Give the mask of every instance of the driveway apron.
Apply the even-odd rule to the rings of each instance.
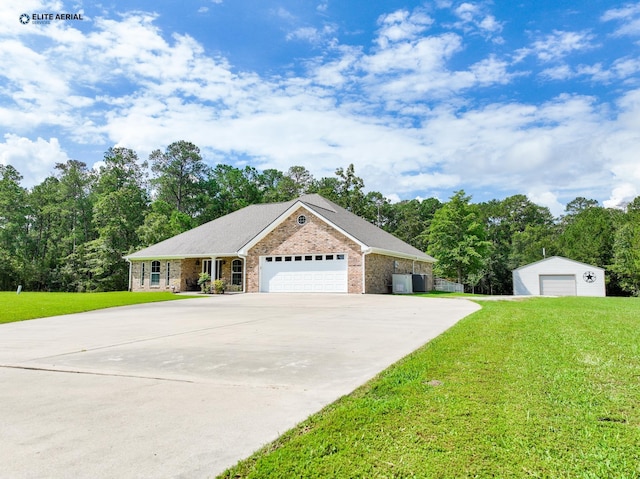
[[[474,303],[462,300],[383,295],[237,294],[133,306],[0,325],[0,476],[11,478],[212,478],[331,402],[348,393],[480,307]]]

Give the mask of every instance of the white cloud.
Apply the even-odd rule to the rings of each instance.
[[[533,55],[543,62],[549,62],[561,60],[573,53],[588,50],[595,48],[595,35],[589,32],[569,32],[556,30],[551,34],[547,35],[533,42],[531,47],[517,50],[514,56],[515,60],[518,61],[528,55]]]
[[[502,43],[504,40],[500,37],[495,35],[502,31],[503,27],[503,23],[497,20],[495,16],[487,13],[487,7],[482,3],[476,3],[464,2],[453,9],[453,13],[459,20],[452,25],[453,28],[461,29],[466,33],[475,33],[491,39],[495,43]],[[451,8],[451,4],[440,4],[438,8]]]
[[[326,24],[320,29],[311,26],[298,28],[287,34],[286,39],[289,40],[302,40],[314,44],[319,44],[331,40],[336,31],[336,27],[333,25]]]
[[[381,48],[387,48],[390,43],[415,39],[429,27],[433,24],[433,19],[425,13],[419,10],[411,12],[407,10],[397,10],[396,12],[381,16],[378,20],[379,28],[377,42]]]
[[[601,20],[605,22],[617,20],[621,24],[615,33],[619,36],[640,36],[640,3],[633,4],[628,4],[621,8],[611,9],[607,11],[602,15]]]
[[[50,138],[49,141],[39,138],[35,141],[12,134],[4,134],[4,143],[0,143],[0,163],[13,166],[24,176],[23,186],[30,187],[39,183],[52,174],[54,168],[56,163],[64,163],[69,160],[68,156],[61,148],[57,138]]]
[[[610,198],[603,202],[604,207],[609,208],[623,208],[638,196],[638,189],[633,184],[627,183],[623,183],[618,186],[614,187],[612,192]]]
[[[580,195],[617,200],[640,189],[640,173],[637,160],[640,143],[640,92],[619,90],[619,102],[607,106],[588,96],[562,95],[541,104],[505,100],[477,101],[466,91],[511,82],[523,72],[510,72],[510,65],[499,54],[461,55],[469,46],[468,38],[454,33],[431,33],[433,19],[421,10],[400,10],[379,17],[377,36],[371,45],[335,45],[307,64],[307,74],[266,77],[233,69],[228,60],[210,54],[195,38],[185,35],[166,36],[156,25],[157,15],[139,12],[95,21],[86,33],[66,26],[37,31],[40,50],[12,33],[1,33],[0,126],[8,133],[0,145],[0,161],[12,163],[34,184],[50,173],[55,163],[69,160],[57,138],[66,146],[81,143],[134,148],[142,159],[152,150],[182,139],[196,143],[209,161],[233,162],[238,156],[258,167],[285,170],[295,164],[306,166],[315,176],[333,175],[335,168],[353,163],[369,189],[377,190],[390,197],[443,196],[460,187],[509,193],[526,191],[540,203],[557,210],[561,201]],[[550,63],[540,77],[558,80],[581,76],[598,82],[633,81],[640,70],[640,61],[630,55],[606,64],[571,65],[562,61],[570,54],[592,48],[596,40],[591,32],[555,32],[540,39],[524,53]],[[458,6],[458,19],[485,31],[499,31],[500,24],[481,6],[465,3]],[[333,26],[295,31],[290,38],[317,41],[334,37]],[[31,132],[54,125],[56,133],[46,141]],[[285,9],[281,11],[283,18],[294,19]],[[55,54],[56,63],[45,61]]]
[[[572,78],[576,76],[576,74],[568,64],[562,64],[542,70],[539,74],[540,77],[551,80],[566,80]]]
[[[550,212],[556,217],[560,216],[565,212],[565,207],[558,199],[557,195],[551,191],[545,190],[542,188],[526,193],[529,200],[536,204],[549,208]]]

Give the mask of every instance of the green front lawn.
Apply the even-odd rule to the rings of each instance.
[[[452,478],[456,477],[545,478],[640,478],[640,300],[633,298],[540,298],[521,301],[482,302],[483,309],[462,320],[456,326],[392,367],[367,384],[313,416],[265,448],[220,476],[226,478],[302,477],[307,478]]]
[[[18,294],[14,292],[0,292],[0,323],[6,323],[30,319],[74,313],[125,305],[184,299],[191,297],[159,292],[143,293],[120,292],[98,293],[47,293],[25,292]]]

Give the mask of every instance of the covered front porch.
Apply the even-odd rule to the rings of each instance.
[[[188,258],[181,260],[181,268],[180,291],[201,291],[198,281],[201,273],[208,273],[212,281],[217,280],[222,280],[225,284],[225,290],[231,292],[245,292],[245,263],[244,259],[236,256],[227,256],[223,257],[212,257]]]

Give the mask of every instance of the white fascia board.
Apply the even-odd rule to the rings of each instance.
[[[247,255],[249,250],[268,235],[296,210],[301,207],[314,216],[327,224],[360,246],[362,251],[366,250],[367,246],[359,240],[336,225],[329,220],[313,210],[300,201],[297,201],[251,240],[240,249],[237,254],[242,255]]]
[[[511,271],[518,271],[541,263],[548,262],[555,260],[559,260],[568,262],[579,265],[585,267],[596,269],[601,271],[605,271],[605,268],[603,268],[574,260],[561,256],[556,255],[524,265]]]
[[[424,258],[419,256],[379,248],[371,247],[373,248],[367,248],[367,253],[379,254],[394,257],[430,263],[434,263],[438,260],[434,259]]]
[[[231,253],[208,253],[200,254],[178,255],[162,255],[150,256],[138,257],[124,256],[123,258],[129,261],[139,261],[158,260],[181,259],[220,258],[218,257],[234,257],[240,255],[236,252]]]

